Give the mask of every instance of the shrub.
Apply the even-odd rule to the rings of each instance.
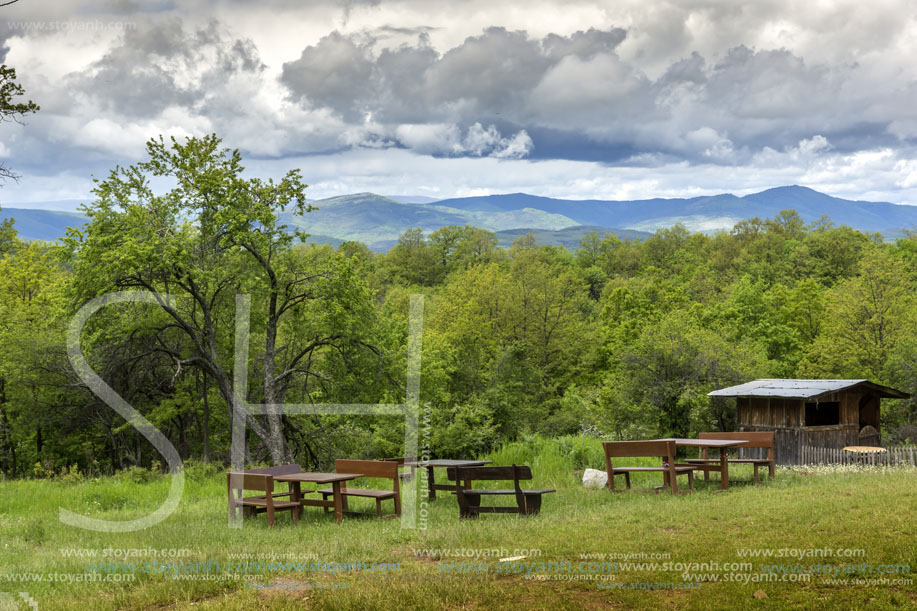
[[[83,482],[84,478],[77,465],[72,465],[68,468],[64,466],[59,473],[54,477],[55,481],[67,484],[77,484]]]
[[[131,481],[135,483],[147,483],[161,476],[160,474],[147,469],[141,466],[134,465],[126,469],[117,472],[116,477]]]
[[[194,459],[189,459],[184,461],[183,468],[186,478],[195,481],[203,481],[211,479],[220,473],[223,469],[212,463],[207,463],[203,461]]]

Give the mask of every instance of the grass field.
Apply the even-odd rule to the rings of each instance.
[[[170,479],[137,472],[77,483],[43,480],[0,483],[0,608],[28,608],[19,593],[26,592],[44,609],[194,608],[439,609],[529,608],[534,609],[627,608],[721,609],[790,608],[806,609],[917,608],[917,587],[908,571],[917,565],[917,469],[838,470],[826,468],[778,469],[776,481],[757,486],[747,484],[751,468],[734,468],[732,488],[718,494],[718,482],[700,483],[695,494],[676,496],[648,492],[659,476],[636,479],[634,486],[645,491],[611,495],[607,490],[584,490],[572,471],[583,466],[602,467],[601,447],[595,439],[536,439],[510,445],[487,457],[497,464],[530,464],[536,477],[533,487],[555,487],[558,492],[545,497],[540,517],[489,515],[460,523],[454,498],[446,492],[430,505],[425,529],[402,529],[398,520],[347,518],[340,526],[318,509],[308,509],[298,526],[284,513],[270,530],[263,516],[246,521],[242,529],[227,528],[224,472],[198,465],[188,466],[184,496],[176,514],[152,528],[131,533],[103,533],[77,529],[58,522],[58,506],[103,519],[122,520],[148,514],[165,499]],[[508,556],[527,556],[514,561],[498,562]]]

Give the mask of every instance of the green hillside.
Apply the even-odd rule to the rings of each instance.
[[[462,210],[431,204],[419,204],[403,203],[390,198],[371,193],[359,193],[320,200],[310,203],[317,209],[303,216],[285,215],[284,223],[300,228],[313,235],[329,236],[341,240],[360,241],[375,249],[384,249],[389,247],[408,229],[419,227],[428,232],[450,225],[472,225],[493,231],[529,227],[541,230],[557,230],[578,224],[569,217],[532,208],[494,212],[471,210]]]
[[[577,249],[582,238],[591,232],[595,232],[602,236],[609,234],[616,235],[620,240],[631,239],[645,239],[653,234],[636,230],[620,229],[588,225],[586,226],[576,226],[568,227],[555,231],[535,229],[510,229],[496,232],[499,246],[508,247],[521,236],[530,233],[534,236],[539,244],[551,246],[561,246],[571,250]]]

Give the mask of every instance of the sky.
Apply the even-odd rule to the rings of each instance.
[[[22,176],[0,186],[2,206],[91,198],[92,177],[104,177],[113,167],[143,161],[145,141],[160,135],[182,138],[216,133],[227,147],[240,149],[249,175],[275,178],[299,167],[314,199],[364,191],[440,198],[515,192],[576,199],[630,199],[689,196],[730,192],[740,195],[796,183],[844,198],[917,204],[917,13],[911,0],[753,0],[496,0],[314,0],[310,1],[172,0],[20,0],[0,8],[0,62],[15,68],[28,96],[42,107],[22,125],[0,122],[0,161]]]

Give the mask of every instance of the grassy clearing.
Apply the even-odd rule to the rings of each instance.
[[[445,492],[430,506],[426,530],[401,530],[398,520],[346,519],[342,526],[314,507],[296,527],[284,513],[270,530],[263,517],[247,521],[241,530],[226,528],[225,476],[197,467],[189,469],[185,493],[178,512],[160,525],[134,533],[100,533],[67,527],[58,521],[58,506],[96,517],[121,521],[148,513],[167,496],[168,478],[138,484],[136,474],[72,484],[41,480],[0,483],[0,593],[30,592],[42,608],[78,609],[155,608],[301,608],[304,604],[317,609],[428,608],[622,608],[735,609],[773,607],[808,609],[917,607],[917,585],[897,583],[843,586],[830,582],[831,575],[812,575],[810,582],[763,581],[762,565],[825,564],[837,570],[856,565],[917,565],[917,470],[877,470],[779,469],[775,482],[750,486],[751,467],[735,468],[731,490],[717,494],[718,481],[700,482],[696,494],[680,496],[639,492],[612,495],[605,490],[583,490],[572,471],[587,466],[601,468],[603,460],[597,441],[570,437],[556,440],[533,439],[509,445],[487,457],[498,464],[531,464],[536,477],[531,486],[557,488],[559,492],[545,497],[541,517],[493,515],[459,523],[455,501]],[[328,562],[317,567],[272,567],[247,581],[181,579],[161,571],[172,558],[136,557],[128,561],[157,563],[158,574],[135,572],[132,581],[49,581],[48,573],[72,580],[93,574],[91,563],[120,559],[101,556],[106,550],[189,549],[182,561],[208,564],[264,559]],[[761,558],[740,556],[737,549],[820,550],[865,549],[862,557]],[[648,554],[631,562],[657,562],[657,567],[628,565],[619,557],[617,567],[585,565],[577,576],[563,567],[602,560],[585,554]],[[663,563],[709,563],[687,572],[706,575],[685,580],[683,568],[663,567]],[[497,564],[503,551],[528,555],[516,564]],[[66,556],[66,549],[97,549],[97,558]],[[634,485],[645,490],[658,483],[659,475],[635,479]],[[723,564],[751,561],[753,567],[727,571]],[[896,581],[911,575],[863,575]],[[354,500],[350,507],[369,510],[372,503]],[[722,581],[731,572],[748,583]],[[601,589],[600,584],[625,584],[624,589]],[[453,552],[478,553],[479,558],[455,556]],[[432,555],[418,555],[414,550],[440,550]],[[592,570],[594,576],[615,580],[581,579]]]

